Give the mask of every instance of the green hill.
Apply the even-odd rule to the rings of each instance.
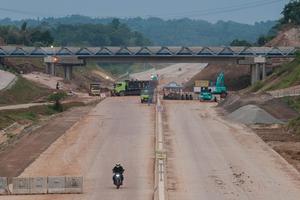
[[[262,35],[266,35],[276,23],[276,21],[272,21],[258,22],[252,25],[248,24],[243,24],[231,21],[219,21],[216,23],[212,23],[202,20],[196,20],[187,18],[166,20],[150,17],[152,18],[136,18],[120,19],[120,22],[126,24],[131,29],[140,33],[148,39],[155,45],[206,45],[210,46],[225,45],[229,45],[234,39],[245,40],[253,43]],[[66,37],[56,31],[53,34],[57,41],[65,39],[67,41],[73,38],[81,36],[87,36],[83,33],[90,35],[90,31],[85,31],[86,27],[93,31],[97,30],[96,28],[90,29],[91,25],[102,24],[101,26],[112,22],[113,18],[94,18],[78,15],[69,16],[58,18],[46,18],[39,20],[27,19],[29,20],[11,20],[7,18],[0,20],[0,25],[16,25],[20,27],[24,21],[26,21],[30,27],[34,27],[38,26],[49,27],[52,29],[61,31],[61,30],[66,28],[75,35],[69,34]],[[106,45],[105,41],[106,37],[101,37],[96,41],[103,40],[98,44]]]

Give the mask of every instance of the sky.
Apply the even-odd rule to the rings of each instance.
[[[243,23],[252,24],[258,21],[276,20],[280,18],[280,14],[285,4],[289,3],[289,0],[1,0],[0,9],[0,18],[23,19],[27,18],[60,17],[75,14],[77,14],[94,17],[116,17],[121,18],[136,17],[140,16],[145,18],[150,17],[160,17],[164,19],[170,19],[187,17],[194,19],[203,19],[213,23],[222,20],[226,21],[230,20]]]

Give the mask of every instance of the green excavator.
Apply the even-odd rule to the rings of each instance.
[[[202,87],[201,86],[201,91],[199,96],[200,100],[205,101],[216,101],[217,98],[215,97],[218,95],[220,95],[220,98],[226,98],[227,94],[227,88],[225,85],[225,77],[223,72],[220,72],[217,78],[214,86]],[[211,85],[213,85],[212,83]]]

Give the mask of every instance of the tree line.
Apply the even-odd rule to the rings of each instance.
[[[117,19],[113,19],[109,24],[78,24],[74,25],[68,24],[61,24],[54,26],[47,23],[42,23],[37,26],[28,26],[27,22],[23,22],[21,26],[10,25],[0,26],[0,43],[8,45],[16,45],[39,46],[48,46],[52,45],[67,46],[137,46],[149,45],[152,43],[140,33],[136,31],[132,31],[126,24],[122,23]]]
[[[28,27],[26,22],[25,22],[19,27],[11,25],[4,26],[0,26],[0,43],[3,45],[7,44],[8,45],[17,45],[36,46],[47,46],[53,43],[54,39],[51,34],[49,30],[43,30],[37,27],[33,28]]]
[[[131,30],[133,35],[135,31],[140,33],[151,41],[153,45],[162,46],[210,46],[229,45],[231,41],[237,38],[241,40],[246,40],[252,42],[250,43],[256,42],[257,38],[261,35],[267,34],[272,27],[276,24],[276,21],[272,21],[258,22],[252,25],[248,24],[239,23],[231,21],[219,21],[215,23],[211,23],[204,20],[183,18],[181,19],[172,19],[166,20],[155,17],[143,18],[138,17],[134,18],[118,19],[122,26],[126,25]],[[107,30],[111,29],[108,25],[112,23],[113,18],[94,18],[78,15],[72,15],[58,18],[49,17],[40,20],[30,19],[25,21],[32,27],[40,26],[43,24],[51,27],[54,31],[59,26],[64,29],[79,31],[80,27],[83,29],[92,25],[98,25],[93,27],[105,28]],[[0,24],[5,25],[14,25],[21,26],[23,20],[12,20],[8,18],[0,20]],[[59,33],[59,31],[56,31],[52,33],[56,41],[61,42],[62,37],[65,41],[67,37]],[[139,35],[132,37],[132,39],[126,42],[122,42],[130,44],[136,40],[140,43],[142,39]],[[107,43],[116,43],[112,37],[113,41],[102,35],[101,40]],[[78,37],[82,38],[88,43],[87,39],[78,35]],[[148,43],[146,40],[142,42]],[[115,33],[116,36],[119,33]]]

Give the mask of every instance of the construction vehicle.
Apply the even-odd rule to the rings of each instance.
[[[201,90],[199,97],[200,101],[215,101],[217,100],[215,96],[212,94],[211,89],[210,89],[207,87],[202,87]]]
[[[123,96],[132,95],[136,96],[140,95],[142,90],[148,88],[155,88],[157,84],[157,81],[147,80],[140,81],[138,80],[125,80],[127,81],[118,82],[115,84],[114,85],[113,94],[117,96]]]
[[[217,96],[220,96],[220,98],[226,98],[227,94],[227,89],[224,83],[224,74],[222,71],[217,77],[215,84],[214,83],[207,80],[203,80],[195,81],[195,84],[194,91],[199,91],[200,89],[199,99],[202,101],[215,101],[217,100]]]
[[[219,73],[219,74],[215,83],[215,86],[210,87],[210,88],[212,92],[212,94],[216,95],[220,95],[220,98],[226,98],[227,94],[227,89],[224,82],[225,76],[224,78],[224,73],[223,72]]]
[[[156,81],[158,81],[158,74],[154,75],[156,74],[152,74],[151,76],[151,80]]]
[[[153,102],[154,90],[153,88],[148,88],[150,89],[146,88],[148,89],[142,89],[141,92],[140,100],[141,98],[141,103],[151,103]]]
[[[92,96],[100,96],[101,90],[100,83],[91,83],[89,89],[89,95]]]

